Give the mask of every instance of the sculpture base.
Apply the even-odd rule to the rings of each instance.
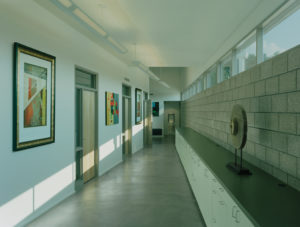
[[[229,169],[240,175],[252,175],[252,174],[249,169],[242,167],[238,164],[236,164],[232,162],[230,163],[228,163],[227,166]]]

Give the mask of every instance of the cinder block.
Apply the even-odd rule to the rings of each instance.
[[[277,94],[278,92],[279,87],[278,84],[278,77],[272,77],[274,78],[267,79],[266,82],[266,92],[267,96],[269,94]]]
[[[247,141],[246,145],[245,146],[244,151],[251,155],[255,156],[255,150],[254,143],[250,141]]]
[[[289,135],[288,138],[288,153],[299,158],[300,158],[300,136]]]
[[[278,168],[275,168],[274,166],[273,171],[273,176],[285,183],[287,183],[287,173],[284,172]]]
[[[250,112],[258,112],[259,110],[259,102],[258,98],[251,98],[250,101]]]
[[[265,80],[261,80],[261,81],[256,82],[254,85],[255,96],[261,96],[265,95]]]
[[[236,77],[234,77],[236,76],[232,77],[229,79],[230,83],[231,90],[232,88],[233,90],[236,86]]]
[[[246,112],[247,116],[247,120],[248,126],[254,126],[254,113],[252,113]]]
[[[246,71],[245,72],[245,73],[243,77],[243,82],[242,80],[243,85],[246,85],[252,82],[251,74],[249,70],[248,70]]]
[[[297,173],[299,180],[300,178],[300,158],[298,158],[297,161]]]
[[[272,132],[272,148],[287,153],[288,149],[287,142],[287,134],[282,133],[278,132]]]
[[[290,175],[288,175],[288,185],[294,188],[299,191],[300,191],[300,179],[297,179],[297,178]]]
[[[274,130],[278,130],[278,120],[279,122],[278,114],[276,113],[270,113],[265,114],[265,127],[268,129]]]
[[[279,92],[288,92],[295,91],[296,89],[296,71],[292,71],[287,73],[286,73],[280,76],[279,79]]]
[[[275,150],[268,148],[266,150],[266,162],[278,168],[279,168],[279,152]]]
[[[272,100],[271,96],[262,96],[264,97],[260,97],[258,98],[259,106],[259,111],[257,112],[272,112]]]
[[[297,176],[297,158],[288,154],[284,153],[280,153],[280,169],[284,171],[293,176]]]
[[[266,127],[265,114],[263,113],[256,113],[254,114],[255,120],[254,118],[255,122],[255,127],[258,128],[264,128]]]
[[[294,114],[279,114],[279,129],[280,131],[289,133],[296,134],[297,132],[297,122],[296,115]]]
[[[261,144],[255,144],[255,156],[260,160],[265,161],[266,159],[266,147],[264,146],[259,145]]]
[[[259,137],[259,131],[261,130],[252,127],[248,127],[248,135],[247,135],[249,140],[253,142],[258,143],[260,142]]]
[[[287,53],[282,53],[284,54],[281,54],[277,56],[272,59],[273,65],[273,76],[276,75],[277,75],[287,72],[287,67],[288,69],[287,64]]]
[[[300,69],[298,70],[297,71],[297,90],[300,90]]]
[[[297,134],[300,135],[300,114],[298,114],[297,117]]]
[[[271,147],[272,142],[272,138],[271,131],[260,129],[258,129],[258,141],[259,141],[258,143],[265,146],[270,147]]]
[[[299,114],[300,110],[300,90],[299,92],[295,92],[291,93],[288,94],[288,112],[292,112],[296,113],[297,111]]]
[[[272,59],[268,60],[262,63],[261,66],[261,79],[264,79],[272,76]]]
[[[237,75],[236,76],[236,87],[239,87],[243,85],[243,77],[245,73],[246,72],[242,72]]]
[[[254,95],[254,85],[252,84],[250,84],[246,86],[246,90],[245,95],[247,98],[253,97]]]
[[[254,82],[260,80],[261,65],[260,64],[255,66],[250,69],[250,75],[252,82]]]
[[[298,68],[300,68],[300,47],[298,44],[298,46],[289,51],[288,56],[288,70],[292,70]]]
[[[278,95],[273,95],[272,98],[272,112],[287,112],[288,108],[287,101],[287,94],[282,94]]]

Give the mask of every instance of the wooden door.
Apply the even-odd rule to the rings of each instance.
[[[95,103],[95,92],[88,91],[84,90],[82,94],[82,115],[83,121],[82,119],[83,129],[83,178],[84,182],[86,182],[94,177],[95,177]]]

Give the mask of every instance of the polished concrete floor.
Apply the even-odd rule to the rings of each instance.
[[[66,226],[70,227],[81,226],[126,227],[188,227],[198,227],[205,226],[200,212],[175,149],[174,143],[174,139],[169,137],[164,139],[153,139],[153,143],[152,148],[146,148],[129,157],[121,164],[114,168],[104,175],[87,183],[82,189],[34,221],[29,226],[45,227]]]

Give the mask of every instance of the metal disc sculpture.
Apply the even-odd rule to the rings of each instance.
[[[247,118],[246,113],[244,109],[241,105],[235,105],[232,110],[232,112],[230,122],[230,129],[232,141],[232,143],[235,149],[235,158],[234,162],[229,163],[228,162],[227,167],[235,172],[240,175],[251,175],[251,173],[248,168],[243,167],[243,163],[242,150],[246,143],[247,137]],[[240,150],[240,163],[238,163],[237,149],[238,150]]]

